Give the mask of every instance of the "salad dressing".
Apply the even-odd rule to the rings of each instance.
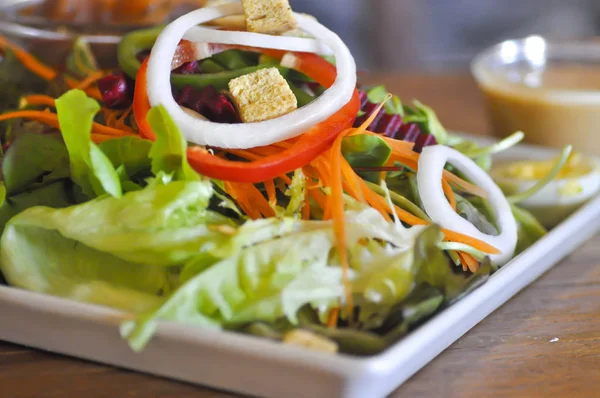
[[[600,156],[600,142],[598,128],[600,124],[600,69],[594,66],[572,65],[553,65],[539,71],[512,70],[507,76],[511,83],[506,83],[503,79],[489,78],[482,87],[486,98],[493,128],[496,135],[503,137],[520,130],[525,132],[528,141],[536,144],[560,147],[570,144],[579,152]]]

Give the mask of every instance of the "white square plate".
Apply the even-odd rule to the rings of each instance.
[[[165,322],[161,323],[157,333],[142,353],[134,353],[119,336],[118,326],[124,315],[117,311],[4,286],[0,286],[0,339],[15,343],[157,375],[232,391],[266,397],[358,398],[386,396],[480,321],[580,245],[600,229],[600,197],[596,197],[534,245],[502,268],[483,285],[458,302],[441,312],[381,354],[365,358],[318,353],[232,332],[207,330]],[[503,157],[516,158],[549,157],[556,151],[537,147],[521,146],[507,152]]]

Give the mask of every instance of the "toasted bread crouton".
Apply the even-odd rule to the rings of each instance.
[[[229,82],[229,90],[233,101],[240,114],[240,116],[243,122],[257,122],[275,118],[291,112],[297,108],[297,100],[290,87],[277,68],[265,68],[249,74],[233,79]]]
[[[280,34],[294,29],[298,26],[291,8],[289,4],[288,0],[242,0],[246,22],[247,31],[270,34]]]
[[[328,353],[335,353],[338,351],[338,347],[337,343],[327,338],[319,336],[307,330],[296,329],[286,333],[283,337],[283,343],[299,346],[312,350]]]

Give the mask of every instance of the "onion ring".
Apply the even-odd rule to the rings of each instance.
[[[319,97],[308,105],[278,118],[256,123],[230,124],[216,123],[198,119],[181,110],[171,95],[170,75],[171,71],[171,60],[181,39],[194,26],[221,17],[240,13],[242,9],[240,3],[232,3],[193,11],[177,19],[166,27],[156,41],[149,59],[147,75],[148,79],[147,88],[150,106],[163,105],[181,130],[186,140],[201,145],[209,145],[214,147],[243,149],[266,145],[292,138],[301,134],[313,126],[327,119],[351,100],[356,84],[356,64],[348,48],[336,34],[311,18],[296,14],[299,26],[313,36],[322,41],[334,51],[338,73],[334,84]],[[228,31],[214,31],[221,35],[227,35]]]
[[[419,195],[425,211],[432,221],[444,228],[453,230],[471,236],[487,243],[499,249],[501,253],[491,256],[491,260],[501,266],[512,258],[517,244],[517,225],[509,203],[501,190],[487,173],[469,158],[452,148],[440,145],[425,147],[420,156],[418,163],[417,179]],[[493,236],[482,232],[471,223],[455,212],[450,205],[444,194],[441,183],[444,168],[447,162],[460,170],[469,179],[487,192],[500,230],[499,235]]]
[[[324,55],[332,55],[333,53],[330,48],[319,41],[314,39],[282,36],[275,36],[264,34],[250,32],[230,31],[225,31],[198,26],[194,26],[184,34],[183,39],[193,42],[196,47],[204,51],[207,43],[216,43],[230,45],[250,46],[298,52],[305,52],[316,53]],[[202,51],[196,51],[202,54]]]

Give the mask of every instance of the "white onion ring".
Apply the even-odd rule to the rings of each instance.
[[[331,116],[351,100],[356,83],[356,67],[354,59],[344,42],[333,32],[311,18],[296,14],[299,26],[318,40],[322,40],[333,50],[336,57],[337,75],[334,84],[319,97],[308,105],[281,117],[261,122],[236,124],[215,123],[197,119],[182,111],[171,95],[170,75],[171,71],[171,62],[180,40],[190,28],[217,18],[241,13],[241,3],[232,3],[193,11],[177,19],[166,27],[156,40],[148,64],[147,77],[148,83],[147,90],[151,106],[163,105],[179,127],[187,140],[197,144],[225,148],[248,148],[270,144],[297,136]],[[227,35],[228,31],[215,31],[222,35]]]
[[[282,50],[298,52],[305,52],[316,53],[326,55],[333,55],[331,49],[318,40],[307,38],[280,36],[275,36],[251,32],[225,31],[198,26],[194,26],[187,31],[183,37],[183,39],[191,41],[195,43],[196,47],[201,46],[202,50],[207,43],[215,43],[231,45],[239,45]]]
[[[444,228],[456,231],[476,238],[497,248],[502,253],[490,256],[495,263],[502,265],[512,258],[517,242],[517,225],[509,204],[503,193],[488,174],[467,157],[452,148],[440,145],[424,147],[418,162],[417,180],[419,195],[425,211],[432,221]],[[497,236],[488,235],[480,231],[471,223],[462,217],[453,210],[444,194],[441,183],[444,168],[447,162],[460,170],[469,179],[488,193],[489,197],[500,232]]]

